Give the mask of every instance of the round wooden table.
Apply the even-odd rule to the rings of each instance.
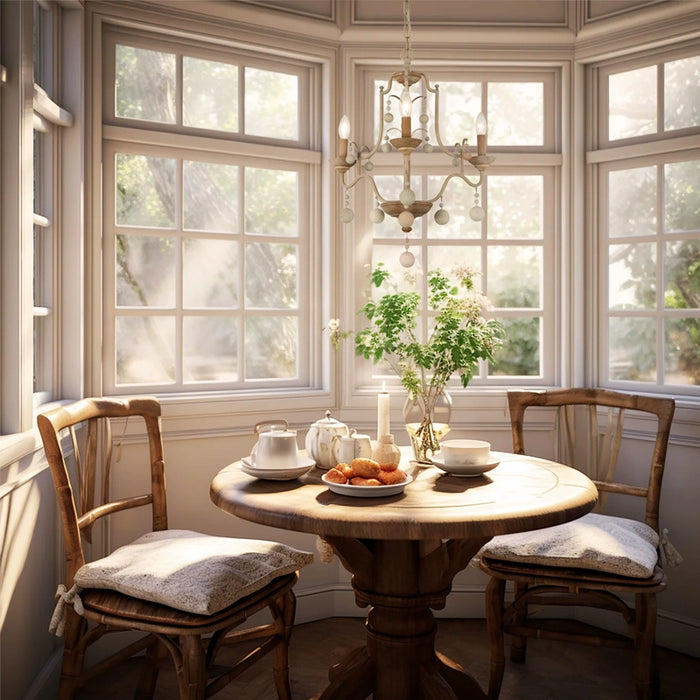
[[[597,499],[597,489],[586,476],[573,469],[551,461],[505,453],[494,453],[500,464],[484,475],[468,478],[451,477],[435,467],[417,470],[402,494],[381,498],[358,498],[333,494],[321,480],[322,470],[315,468],[296,481],[263,481],[244,474],[238,461],[222,469],[211,482],[210,498],[221,509],[242,518],[265,525],[320,535],[328,542],[351,575],[356,601],[360,607],[371,606],[366,619],[366,643],[329,671],[330,684],[317,698],[358,700],[373,694],[376,700],[394,700],[398,698],[486,698],[478,683],[459,666],[434,650],[436,624],[432,610],[444,608],[454,577],[492,536],[556,525],[579,517],[591,510]]]

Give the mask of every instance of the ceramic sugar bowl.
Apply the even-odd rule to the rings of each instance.
[[[331,418],[331,411],[326,411],[324,418],[317,421],[311,425],[305,439],[305,446],[308,456],[314,459],[318,467],[329,469],[338,463],[333,453],[333,442],[337,438],[350,436],[348,426],[337,420]]]

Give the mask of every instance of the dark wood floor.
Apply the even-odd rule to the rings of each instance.
[[[527,664],[517,665],[507,661],[501,700],[633,700],[634,694],[631,673],[631,651],[611,650],[537,640],[529,644]],[[364,642],[363,620],[358,618],[332,618],[296,626],[293,636],[290,657],[290,670],[293,699],[300,700],[311,698],[326,686],[328,667],[340,660],[351,650]],[[437,648],[467,669],[486,688],[488,678],[488,656],[485,622],[481,620],[442,620],[438,621]],[[700,696],[700,660],[660,648],[658,654],[661,684],[661,700],[697,700]],[[275,700],[271,669],[271,658],[267,657],[214,697],[223,700]],[[133,696],[138,661],[130,661],[109,674],[95,680],[78,696],[82,699],[119,700]],[[160,700],[177,700],[177,692],[172,675],[165,669],[160,676],[156,697]]]

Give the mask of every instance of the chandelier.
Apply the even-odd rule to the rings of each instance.
[[[403,70],[392,74],[387,85],[379,87],[379,134],[373,148],[360,147],[350,139],[351,128],[347,114],[340,119],[338,153],[334,161],[335,169],[340,173],[344,190],[344,206],[340,213],[341,222],[348,223],[354,219],[354,213],[350,206],[350,191],[360,180],[367,179],[373,191],[378,205],[370,212],[370,221],[375,224],[382,223],[386,214],[396,218],[405,236],[405,250],[400,257],[401,265],[411,267],[416,259],[410,251],[409,235],[416,219],[428,213],[438,199],[441,205],[433,217],[438,225],[446,225],[450,217],[442,202],[442,197],[449,182],[456,177],[475,190],[475,203],[470,212],[470,217],[477,222],[484,218],[484,210],[479,204],[478,189],[482,182],[483,174],[495,158],[486,154],[487,122],[481,111],[475,121],[477,152],[475,156],[470,152],[466,138],[452,146],[444,146],[439,127],[439,85],[432,86],[424,73],[414,71],[411,64],[412,58],[410,12],[410,0],[404,0],[404,48],[402,52]],[[430,199],[418,200],[411,186],[411,156],[419,150],[428,153],[434,150],[428,131],[428,102],[430,94],[434,104],[434,128],[437,148],[451,160],[452,171],[445,178],[437,193]],[[382,195],[371,172],[375,168],[371,158],[379,151],[386,154],[397,150],[403,157],[403,187],[397,200],[388,199]],[[391,100],[398,100],[401,117],[400,128],[393,125],[394,117],[391,110]],[[420,106],[419,124],[414,128],[412,117],[415,102]],[[465,174],[465,161],[475,170],[472,180]],[[392,94],[392,87],[401,95]]]

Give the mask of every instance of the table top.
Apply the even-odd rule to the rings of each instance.
[[[460,539],[487,537],[555,525],[580,517],[591,510],[597,499],[597,488],[584,474],[572,468],[544,459],[498,452],[492,454],[501,462],[496,468],[480,476],[467,478],[448,475],[434,466],[413,471],[414,480],[399,495],[377,498],[359,498],[334,494],[320,478],[326,471],[315,467],[295,481],[267,481],[254,478],[241,471],[239,462],[228,465],[213,478],[210,490],[211,499],[221,509],[244,519],[274,527],[328,536],[396,540]]]

